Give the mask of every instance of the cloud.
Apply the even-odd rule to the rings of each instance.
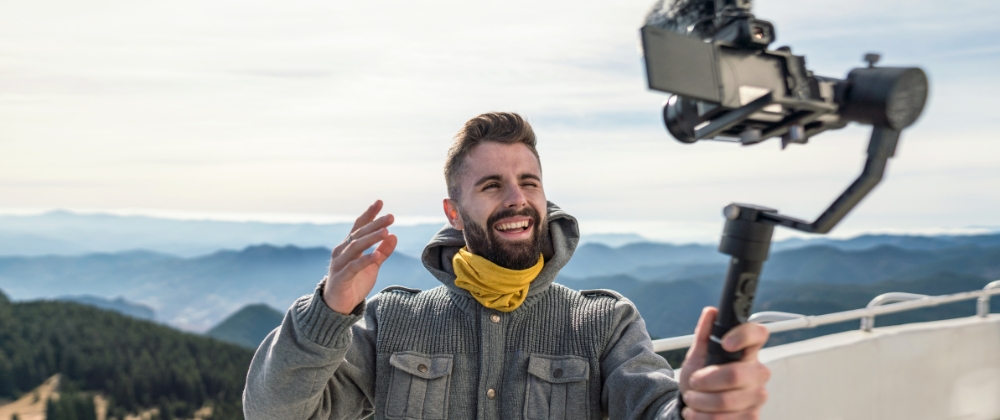
[[[774,205],[806,218],[819,212],[858,172],[867,133],[857,128],[823,135],[806,146],[779,152],[772,142],[747,149],[725,144],[678,145],[664,131],[658,116],[665,95],[647,91],[637,47],[638,26],[652,1],[358,2],[190,0],[145,2],[43,0],[10,4],[0,20],[0,113],[6,117],[0,132],[0,177],[19,180],[19,188],[0,183],[0,207],[160,208],[167,210],[346,214],[375,197],[384,197],[396,212],[426,217],[439,214],[441,162],[452,135],[469,116],[488,110],[515,110],[527,116],[540,134],[549,194],[579,215],[606,221],[636,219],[715,224],[720,206],[737,199]],[[1000,173],[990,157],[998,155],[991,99],[1000,95],[993,71],[1000,63],[996,46],[999,3],[992,0],[928,1],[878,0],[760,0],[756,13],[777,24],[779,43],[790,43],[818,74],[843,77],[867,51],[882,51],[887,65],[922,65],[932,77],[932,102],[918,125],[907,133],[885,184],[848,221],[855,228],[990,224],[999,199],[982,192]],[[915,204],[935,212],[898,222],[874,214],[915,214]]]

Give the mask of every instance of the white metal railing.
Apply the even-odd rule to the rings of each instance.
[[[877,296],[865,308],[822,315],[811,316],[782,312],[767,311],[753,314],[748,321],[764,324],[771,333],[810,328],[852,320],[861,319],[861,329],[869,332],[874,326],[874,316],[934,306],[966,300],[977,299],[977,317],[987,317],[990,311],[989,302],[992,295],[1000,295],[1000,279],[986,285],[983,289],[946,295],[932,296],[895,292]],[[694,339],[694,334],[655,340],[652,342],[654,351],[661,352],[689,347]]]

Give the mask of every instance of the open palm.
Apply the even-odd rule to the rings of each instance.
[[[388,232],[387,227],[395,221],[391,213],[376,219],[383,206],[382,200],[378,200],[358,217],[347,239],[333,250],[327,279],[324,287],[323,296],[325,302],[332,310],[344,314],[350,314],[357,305],[363,301],[374,287],[380,267],[395,249],[398,237]],[[378,244],[374,252],[366,255],[364,251]]]

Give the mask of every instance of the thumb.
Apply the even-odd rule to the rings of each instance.
[[[717,315],[717,309],[712,307],[705,307],[702,312],[694,332],[694,340],[685,358],[682,368],[680,383],[682,391],[689,389],[689,377],[696,371],[705,366],[707,355],[709,339],[714,321]]]

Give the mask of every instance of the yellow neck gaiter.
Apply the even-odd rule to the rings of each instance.
[[[456,276],[455,285],[470,292],[475,299],[485,307],[504,312],[510,312],[518,308],[526,299],[530,284],[537,276],[543,268],[544,260],[540,254],[537,264],[532,267],[522,270],[512,270],[499,266],[480,256],[470,253],[464,246],[453,258],[452,262]]]

